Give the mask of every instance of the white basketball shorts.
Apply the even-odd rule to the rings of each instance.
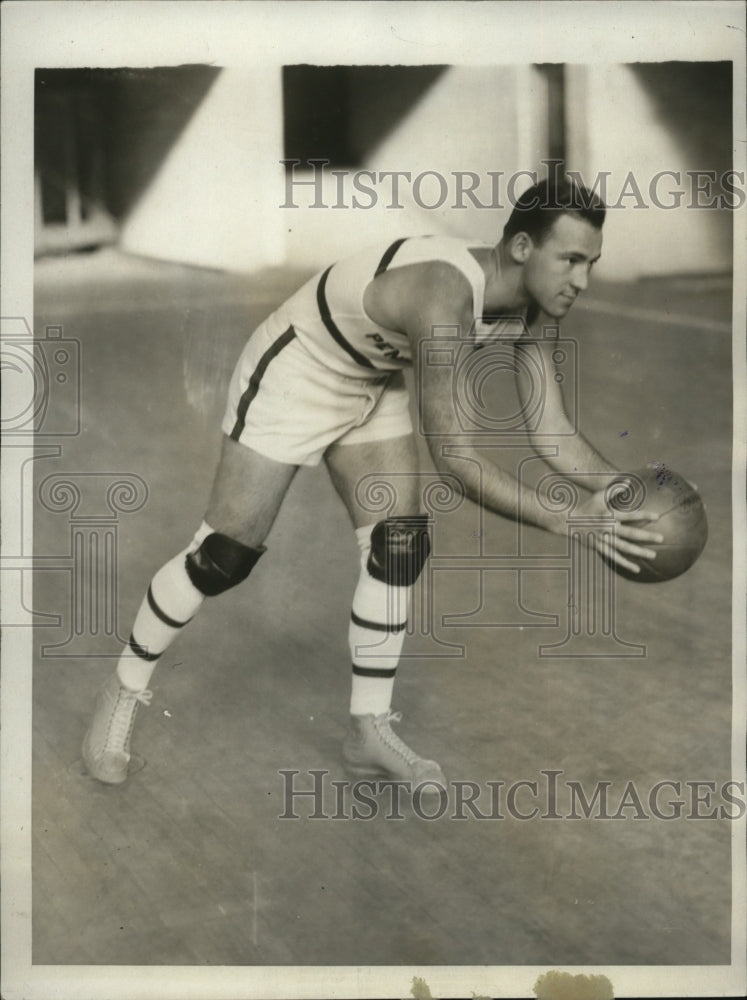
[[[306,350],[291,327],[278,334],[271,324],[265,323],[258,328],[246,344],[232,376],[222,429],[231,438],[276,461],[296,465],[317,465],[328,447],[334,443],[351,444],[385,440],[409,434],[413,430],[409,410],[409,396],[402,371],[361,378],[342,375],[326,367]]]

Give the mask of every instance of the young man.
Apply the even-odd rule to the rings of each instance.
[[[498,337],[515,340],[515,351],[532,350],[544,370],[542,416],[530,435],[533,443],[556,434],[558,456],[545,461],[582,487],[589,472],[606,488],[618,473],[569,423],[554,372],[552,338],[533,337],[529,329],[541,316],[560,321],[585,287],[601,251],[605,206],[589,191],[565,181],[533,187],[520,198],[496,247],[441,237],[410,238],[362,251],[324,270],[278,308],[251,336],[234,371],[223,426],[223,446],[205,519],[188,547],[156,572],[134,623],[132,635],[114,673],[101,690],[82,751],[90,775],[114,785],[127,779],[130,738],[137,705],[150,703],[149,681],[157,660],[209,596],[215,596],[245,580],[264,550],[264,543],[298,467],[324,461],[353,521],[361,552],[361,573],[353,599],[349,636],[353,666],[349,730],[342,753],[350,770],[412,782],[446,783],[438,763],[421,758],[392,731],[391,695],[406,624],[409,594],[428,556],[429,542],[415,474],[417,453],[402,370],[414,365],[422,422],[437,470],[456,477],[468,497],[493,512],[566,535],[566,516],[547,509],[533,492],[474,451],[459,424],[454,402],[453,366],[422,364],[420,345],[439,327],[458,328],[461,339],[475,350]],[[635,572],[637,559],[655,557],[646,544],[661,541],[661,535],[635,526],[637,520],[656,519],[646,512],[611,512],[604,487],[584,500],[582,512],[600,520],[591,542],[607,558]],[[358,499],[355,486],[373,469],[392,475],[396,488],[389,516],[376,524]],[[439,443],[457,436],[461,458],[456,462]],[[519,379],[519,394],[526,399],[527,387]],[[615,532],[609,533],[609,516],[616,518]]]

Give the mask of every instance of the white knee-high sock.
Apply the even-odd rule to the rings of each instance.
[[[389,710],[396,671],[405,637],[411,590],[410,586],[394,587],[377,580],[368,572],[367,565],[374,525],[355,530],[361,552],[361,572],[353,600],[349,637],[353,669],[350,714],[361,715],[370,714],[379,715]]]
[[[153,578],[135,619],[130,639],[123,651],[117,665],[117,672],[120,682],[129,690],[140,691],[147,687],[158,659],[198,610],[204,599],[204,595],[194,587],[186,571],[185,562],[187,554],[197,550],[202,542],[214,530],[204,521],[188,547],[160,568]]]

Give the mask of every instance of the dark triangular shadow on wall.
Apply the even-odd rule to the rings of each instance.
[[[286,159],[298,159],[304,164],[311,159],[327,159],[332,167],[358,167],[364,163],[368,154],[402,121],[446,70],[448,66],[328,66],[294,65],[283,67],[284,145]]]

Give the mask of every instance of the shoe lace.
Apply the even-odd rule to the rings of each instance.
[[[111,715],[107,736],[108,750],[115,751],[127,752],[133,729],[137,709],[139,704],[150,705],[154,693],[149,690],[134,692],[128,691],[120,686],[116,704]]]
[[[379,717],[375,721],[376,728],[383,742],[393,751],[403,758],[408,765],[414,765],[419,759],[418,755],[391,729],[391,722],[399,723],[403,717],[400,711],[387,713]]]

